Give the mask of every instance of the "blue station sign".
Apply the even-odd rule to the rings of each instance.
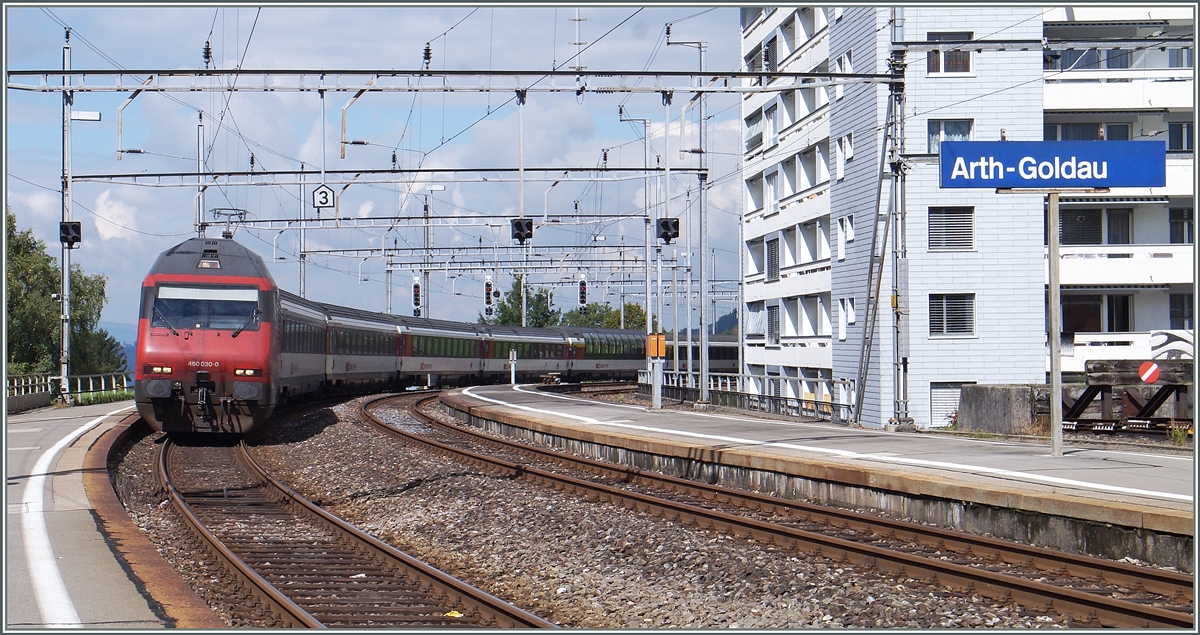
[[[1165,165],[1166,143],[1159,141],[1059,141],[1025,142],[1011,141],[977,142],[958,141],[940,143],[940,187],[945,188],[1039,188],[1161,187],[1166,185]]]

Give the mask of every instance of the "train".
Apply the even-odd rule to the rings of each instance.
[[[456,322],[367,311],[308,300],[279,288],[259,255],[228,237],[189,239],[161,253],[143,281],[141,290],[134,386],[136,409],[154,431],[244,434],[265,422],[279,404],[309,396],[405,389],[414,386],[467,385],[509,381],[513,356],[517,381],[530,382],[550,375],[565,381],[633,379],[646,365],[645,332],[637,330],[566,327],[531,328]]]

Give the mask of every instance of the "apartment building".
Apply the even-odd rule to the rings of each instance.
[[[748,96],[741,105],[744,122],[745,370],[758,393],[852,404],[862,388],[861,425],[880,427],[893,418],[895,361],[902,361],[908,392],[900,407],[921,427],[948,425],[956,408],[959,388],[966,383],[1044,383],[1047,369],[1045,196],[978,190],[941,190],[938,186],[938,146],[943,140],[1012,141],[1111,139],[1166,140],[1168,145],[1168,186],[1062,196],[1064,371],[1080,373],[1087,358],[1148,356],[1151,331],[1193,328],[1193,17],[1190,9],[975,7],[836,7],[744,8],[742,50],[747,71],[886,73],[894,50],[904,51],[905,75],[901,146],[905,177],[892,206],[904,210],[902,227],[888,247],[865,387],[859,385],[874,217],[892,209],[890,169],[883,154],[890,88],[883,83],[853,82]],[[897,302],[905,318],[897,332],[891,300],[896,262]],[[905,252],[891,254],[898,235]]]

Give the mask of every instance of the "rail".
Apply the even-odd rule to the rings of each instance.
[[[651,513],[666,520],[698,525],[813,555],[873,567],[885,575],[898,575],[928,580],[958,592],[968,592],[1075,616],[1076,620],[1102,626],[1194,629],[1193,616],[1170,605],[1192,604],[1191,575],[1156,570],[936,528],[741,491],[536,447],[437,421],[420,411],[426,400],[409,407],[409,415],[426,424],[471,437],[473,450],[393,427],[371,414],[372,406],[395,397],[386,397],[360,404],[361,420],[378,430],[437,451],[467,463],[566,492]],[[806,519],[820,525],[818,532],[792,523],[782,524],[640,490],[634,491],[616,483],[674,490],[703,501],[717,501],[795,519]],[[602,475],[612,483],[601,483],[534,466],[534,462],[505,460],[478,450],[477,442]],[[1061,582],[1068,577],[1120,587],[1133,588],[1160,595],[1167,606],[1091,592]],[[928,545],[934,551],[890,547],[864,535]],[[1015,566],[1011,574],[1002,567],[981,565],[979,558]],[[850,533],[830,529],[854,529]]]

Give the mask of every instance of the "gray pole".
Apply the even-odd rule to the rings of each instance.
[[[301,170],[300,177],[299,195],[300,217],[301,221],[299,235],[299,294],[302,298],[306,297],[305,284],[306,272],[305,237],[305,212],[304,189],[304,164],[302,161],[300,165]]]
[[[700,267],[700,314],[699,318],[700,336],[700,391],[698,403],[703,404],[709,403],[709,341],[707,311],[709,289],[708,284],[709,272],[705,264],[705,256],[708,250],[707,223],[707,158],[706,139],[707,117],[707,93],[700,98],[699,115],[700,120],[699,135],[700,154],[699,163],[700,170],[699,178]],[[702,44],[700,48],[700,70],[704,73],[706,47]]]
[[[645,326],[646,334],[653,333],[651,315],[651,281],[650,248],[652,240],[650,188],[649,163],[650,152],[649,147],[649,119],[642,119],[644,130],[644,165],[646,172],[644,187],[645,213],[644,221],[645,231],[644,263],[645,267],[645,296],[643,305],[646,322]],[[652,372],[652,365],[648,360],[647,370]]]
[[[519,217],[524,219],[524,136],[523,132],[524,128],[523,107],[526,100],[526,92],[517,90],[519,121]],[[522,272],[521,283],[522,305],[522,327],[527,326],[528,251],[530,245],[526,244],[524,252],[525,271]]]
[[[685,213],[686,257],[685,280],[685,294],[686,346],[687,350],[686,355],[687,387],[694,388],[693,374],[695,370],[693,362],[691,317],[692,303],[692,271],[691,260],[692,256],[691,227],[690,213]],[[690,190],[688,191],[689,199],[684,208],[690,210]]]
[[[422,274],[422,303],[423,309],[422,316],[428,318],[432,318],[431,301],[431,290],[429,286],[430,282],[429,277],[431,265],[429,260],[432,246],[431,223],[431,200],[432,194],[428,193],[425,195],[424,216],[424,244],[425,248],[424,261],[424,270]]]
[[[204,162],[203,158],[204,150],[203,112],[201,110],[198,114],[197,141],[197,183],[198,189],[197,198],[196,221],[196,229],[198,237],[204,238],[205,232],[203,228],[204,200],[203,166]]]
[[[1059,196],[1058,192],[1049,192],[1049,320],[1050,391],[1051,441],[1053,456],[1062,456],[1062,388],[1061,365],[1061,320],[1060,277]]]
[[[673,312],[673,319],[672,323],[673,327],[672,339],[673,353],[673,363],[672,370],[675,374],[677,385],[681,385],[678,381],[679,364],[678,331],[679,303],[678,280],[678,249],[673,250],[672,283],[673,300],[672,304]]]
[[[59,402],[70,405],[68,378],[70,354],[70,260],[71,248],[66,242],[61,242],[60,303],[61,337]],[[71,181],[71,115],[73,99],[73,92],[64,90],[62,107],[63,125],[62,160],[62,219],[64,223],[72,221]],[[63,48],[63,69],[69,71],[71,67],[70,28],[65,31],[65,44]],[[70,83],[65,73],[62,80],[65,87]]]
[[[385,313],[392,314],[392,281],[393,271],[392,271],[390,259],[385,256],[385,276],[386,282],[385,305]]]

